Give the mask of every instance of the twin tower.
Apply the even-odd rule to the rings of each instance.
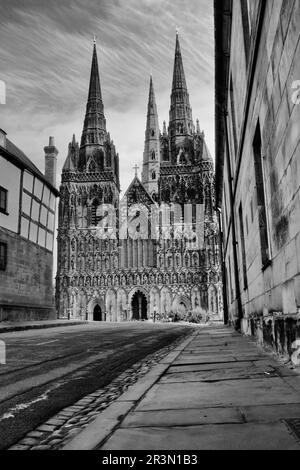
[[[96,48],[94,43],[90,82],[84,123],[80,146],[73,135],[63,169],[60,193],[58,233],[58,264],[56,282],[56,301],[58,316],[62,318],[101,321],[131,321],[135,320],[166,321],[177,319],[199,321],[218,320],[222,315],[222,301],[221,270],[219,258],[219,237],[214,208],[214,172],[213,163],[198,122],[194,126],[181,53],[179,39],[177,33],[168,130],[165,121],[161,134],[152,77],[150,83],[142,174],[141,181],[137,173],[120,202],[119,156],[112,139],[107,131],[100,82]],[[166,231],[166,212],[169,217]],[[124,229],[124,213],[127,224]]]

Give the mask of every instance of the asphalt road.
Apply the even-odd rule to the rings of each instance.
[[[142,323],[109,324],[105,323],[92,323],[92,324],[1,334],[0,339],[6,343],[6,365],[0,365],[0,449],[4,449],[15,443],[25,435],[65,407],[69,406],[86,395],[108,384],[126,369],[149,354],[169,344],[180,336],[190,333],[192,328],[169,324],[165,325]]]

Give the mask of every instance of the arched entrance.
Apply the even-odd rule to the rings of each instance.
[[[178,314],[182,316],[183,318],[187,313],[187,309],[186,304],[182,301],[181,301],[178,306]]]
[[[93,321],[102,321],[102,312],[101,307],[97,304],[96,304],[93,310]]]
[[[147,320],[147,302],[146,295],[139,291],[134,294],[131,302],[132,314],[132,320],[136,320],[140,321],[143,320]]]

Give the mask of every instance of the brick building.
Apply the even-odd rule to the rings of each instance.
[[[300,300],[300,199],[299,187],[300,177],[300,135],[299,131],[300,111],[297,82],[300,78],[300,0],[215,0],[216,77],[216,191],[217,207],[222,210],[221,222],[223,235],[223,268],[225,309],[229,322],[241,328],[244,333],[256,335],[260,341],[269,344],[282,354],[291,354],[293,341],[300,336],[299,314]]]
[[[4,131],[0,129],[0,278],[0,321],[38,320],[55,318],[53,282],[53,252],[56,198],[59,194],[55,187],[57,149],[55,148],[53,138],[50,138],[49,146],[45,147],[45,177],[23,152],[16,147],[6,136]]]

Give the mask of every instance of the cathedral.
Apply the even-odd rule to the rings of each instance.
[[[58,260],[56,282],[56,305],[59,318],[110,322],[133,321],[174,321],[179,320],[203,322],[221,319],[223,315],[221,269],[219,254],[219,232],[215,211],[214,165],[198,121],[194,125],[185,76],[178,34],[176,34],[175,54],[168,129],[164,121],[162,133],[160,129],[152,76],[150,83],[141,179],[136,168],[134,179],[120,201],[119,156],[106,126],[100,81],[96,47],[94,43],[89,89],[86,112],[80,146],[74,135],[63,167],[60,191],[58,234]]]

